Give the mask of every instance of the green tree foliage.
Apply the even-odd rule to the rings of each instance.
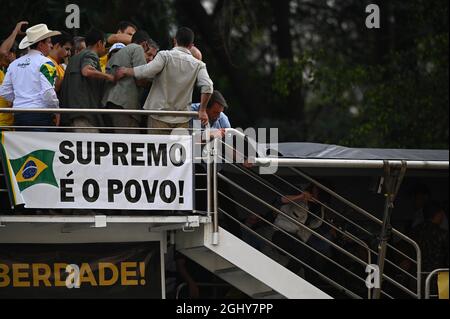
[[[448,0],[280,0],[255,1],[247,0],[150,0],[146,1],[130,0],[68,1],[37,0],[33,1],[2,1],[0,37],[5,39],[17,21],[27,19],[33,24],[45,22],[53,29],[64,29],[65,8],[68,3],[77,3],[82,11],[82,29],[75,32],[82,35],[92,26],[114,33],[120,20],[130,20],[146,30],[165,49],[171,47],[171,38],[177,26],[186,25],[195,30],[197,36],[196,45],[201,49],[216,87],[224,93],[232,107],[229,112],[234,125],[242,127],[279,127],[282,141],[305,141],[363,147],[436,148],[448,148],[448,66]],[[371,3],[377,3],[381,10],[381,29],[367,29],[365,7]]]

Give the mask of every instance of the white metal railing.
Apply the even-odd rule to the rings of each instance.
[[[448,275],[449,269],[447,268],[445,269],[438,269],[431,272],[427,277],[425,281],[425,299],[430,299],[433,297],[439,297],[439,295],[435,296],[432,296],[431,293],[431,284],[433,279],[441,273],[445,273],[445,271]]]
[[[257,157],[255,160],[257,166],[278,165],[281,167],[288,167],[294,172],[317,186],[341,202],[347,205],[379,226],[390,227],[386,222],[378,219],[372,214],[359,207],[350,201],[342,197],[330,189],[319,183],[296,168],[297,167],[336,167],[336,163],[343,162],[339,167],[352,168],[386,168],[386,164],[390,169],[400,168],[405,165],[405,161],[335,161],[307,160],[268,158]],[[416,276],[412,275],[387,258],[382,257],[386,263],[408,278],[416,281],[416,292],[412,291],[406,286],[398,282],[382,271],[382,277],[388,282],[405,293],[415,298],[421,298],[421,254],[420,247],[414,241],[395,229],[391,229],[391,233],[415,248],[416,256],[414,259],[393,246],[386,242],[386,249],[379,251],[385,255],[387,248],[412,261],[416,267]],[[409,169],[427,169],[448,170],[448,162],[426,162],[415,161],[406,163]],[[264,205],[270,207],[270,205],[247,190],[223,176],[219,175],[222,180],[238,189],[242,193],[246,194]],[[369,257],[368,264],[361,260],[355,260],[365,265],[370,264],[371,255],[376,257],[379,253],[372,249],[367,244],[351,234],[347,234],[347,237],[353,238],[356,242],[363,246],[368,251]],[[259,180],[234,164],[232,166],[237,167],[240,172],[257,181]],[[346,220],[346,217],[320,202],[324,207],[333,211],[337,215]],[[240,208],[256,215],[256,214],[240,203],[235,202]],[[274,190],[273,186],[262,183],[263,187]],[[381,294],[391,298],[389,294],[381,289]],[[230,200],[231,198],[220,192],[221,196]],[[230,215],[220,208],[222,214]],[[244,225],[240,222],[242,228],[249,228]],[[275,174],[274,176],[281,180],[284,180]],[[320,239],[327,241],[327,240],[319,235]],[[281,212],[271,207],[273,211]],[[363,227],[356,225],[360,229]],[[239,135],[240,131],[235,133]]]

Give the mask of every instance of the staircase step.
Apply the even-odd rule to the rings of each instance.
[[[234,267],[230,267],[232,268],[220,269],[215,271],[214,273],[219,276],[222,275],[237,272],[243,272],[240,268]]]

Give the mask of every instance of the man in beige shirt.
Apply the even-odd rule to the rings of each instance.
[[[214,89],[205,64],[193,57],[190,51],[194,42],[194,35],[193,31],[187,28],[180,28],[177,33],[175,40],[175,48],[170,51],[160,51],[154,60],[145,65],[133,68],[120,68],[116,73],[116,81],[126,76],[130,77],[134,77],[138,80],[153,80],[153,84],[149,95],[144,105],[144,109],[157,111],[191,111],[192,97],[195,84],[201,89],[201,106],[199,112],[199,118],[205,126],[209,120],[206,111],[207,105]],[[160,116],[154,115],[149,117],[148,123],[148,127],[154,129],[149,131],[150,134],[170,134],[172,130],[177,128],[188,129],[189,127],[190,118],[186,117],[168,116]]]

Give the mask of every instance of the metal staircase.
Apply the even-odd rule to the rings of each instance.
[[[257,250],[224,229],[220,229],[220,245],[212,245],[211,226],[210,224],[193,233],[178,232],[176,240],[178,251],[238,289],[247,295],[257,299],[330,299],[331,297]]]
[[[421,250],[415,242],[400,232],[390,227],[389,220],[383,221],[333,191],[295,167],[284,168],[271,175],[261,175],[255,170],[246,169],[240,165],[229,163],[224,171],[218,173],[217,160],[221,159],[219,148],[231,146],[217,139],[207,155],[211,157],[207,166],[208,208],[213,222],[192,233],[178,232],[176,242],[177,250],[252,298],[328,299],[333,298],[377,299],[382,298],[421,298]],[[332,198],[332,202],[314,200],[326,213],[324,217],[308,210],[308,214],[321,221],[322,225],[335,234],[338,239],[332,239],[320,229],[312,229],[292,218],[270,202],[268,194],[282,198],[304,210],[297,202],[289,201],[287,195],[305,192],[293,183],[293,179],[310,183]],[[255,211],[255,207],[264,208],[276,216],[280,214],[303,229],[309,231],[316,244],[307,243],[277,226],[270,217]],[[381,287],[366,284],[368,272],[374,265],[381,268]],[[245,224],[245,215],[256,219],[271,231],[262,232]],[[271,235],[274,231],[282,233],[289,241],[289,245],[281,247],[273,242]],[[307,257],[298,255],[292,247],[300,247],[307,252]],[[392,185],[398,185],[402,179],[401,171],[393,181]],[[245,177],[246,185],[240,180],[232,180],[239,174]],[[317,245],[326,245],[330,253],[324,253]],[[303,270],[306,275],[298,275],[297,269]],[[255,239],[258,243],[258,249],[253,248]],[[385,196],[392,201],[396,196]],[[284,193],[279,189],[291,189]],[[408,268],[403,267],[404,262],[408,264]],[[386,214],[390,212],[388,204]],[[249,237],[254,238],[248,244]],[[292,270],[291,265],[298,265]]]

